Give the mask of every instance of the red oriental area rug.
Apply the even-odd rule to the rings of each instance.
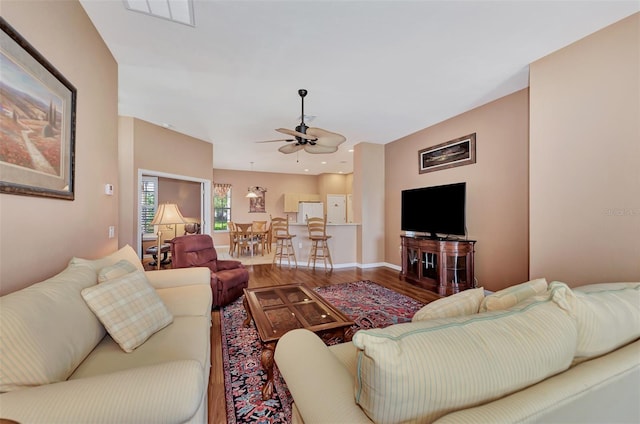
[[[241,297],[234,302],[224,307],[221,312],[221,325],[223,360],[226,397],[227,420],[229,424],[242,423],[291,423],[291,396],[276,366],[274,372],[275,392],[273,398],[262,402],[260,389],[267,378],[260,363],[261,345],[254,324],[246,328],[241,324],[246,316]],[[424,304],[414,299],[398,293],[367,280],[316,288],[314,290],[355,322],[353,330],[385,327],[392,324],[407,322]]]

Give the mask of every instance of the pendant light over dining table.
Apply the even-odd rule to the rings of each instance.
[[[251,186],[249,187],[248,188],[248,192],[245,197],[248,198],[257,198],[260,196],[256,193],[258,192],[262,192],[267,190],[263,188],[258,186]],[[250,162],[251,166],[251,170],[253,173],[253,163],[255,162]]]

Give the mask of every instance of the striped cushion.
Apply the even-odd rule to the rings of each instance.
[[[484,288],[477,288],[475,289],[468,289],[450,296],[439,299],[429,303],[414,314],[412,322],[438,318],[444,318],[470,315],[478,313],[480,305],[484,297]]]
[[[126,259],[122,259],[114,264],[103,268],[99,271],[98,276],[98,282],[103,284],[103,282],[121,277],[129,273],[136,271],[138,268]]]
[[[540,278],[512,286],[511,286],[485,297],[482,302],[479,309],[480,312],[502,310],[508,309],[520,302],[532,296],[544,293],[548,287],[546,279]]]
[[[531,385],[568,368],[572,361],[577,339],[577,332],[573,319],[545,295],[522,302],[511,310],[483,313],[469,316],[394,325],[383,329],[361,330],[354,335],[353,342],[358,349],[355,391],[356,401],[372,421],[380,423],[419,422],[430,422],[452,411],[488,402]]]
[[[611,283],[595,284],[574,288],[575,300],[575,312],[578,329],[578,342],[575,363],[610,352],[640,337],[640,282],[633,283]]]
[[[10,294],[0,297],[0,393],[32,386],[37,386],[66,380],[105,335],[104,328],[82,299],[81,290],[96,284],[96,273],[92,268],[85,266],[71,265],[62,272],[46,280]]]
[[[138,270],[113,280],[82,290],[82,295],[89,307],[103,324],[110,335],[125,352],[131,352],[143,343],[153,334],[173,322],[173,317],[156,292],[148,282],[143,271]]]

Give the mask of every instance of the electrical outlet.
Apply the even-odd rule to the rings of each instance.
[[[299,245],[299,249],[303,248],[302,247],[302,243],[300,241]]]
[[[115,237],[115,227],[113,226],[109,226],[108,231],[108,236],[110,239]]]

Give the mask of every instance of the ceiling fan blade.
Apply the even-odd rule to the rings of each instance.
[[[322,154],[333,153],[337,151],[339,149],[335,146],[328,146],[317,144],[313,145],[309,144],[306,144],[302,146],[306,152],[313,154]]]
[[[281,153],[288,154],[293,153],[300,150],[304,148],[304,146],[303,145],[295,144],[290,144],[282,146],[278,149]]]
[[[275,139],[273,140],[257,141],[254,143],[267,143],[276,142],[280,142],[284,141],[289,142],[295,141],[295,139]]]
[[[327,146],[336,147],[343,143],[346,139],[342,134],[335,133],[319,128],[312,127],[307,129],[307,134],[313,136],[317,139],[316,141],[316,145],[320,145]]]
[[[316,137],[296,131],[284,128],[279,128],[275,131],[289,135],[302,138],[302,139],[314,141]]]

